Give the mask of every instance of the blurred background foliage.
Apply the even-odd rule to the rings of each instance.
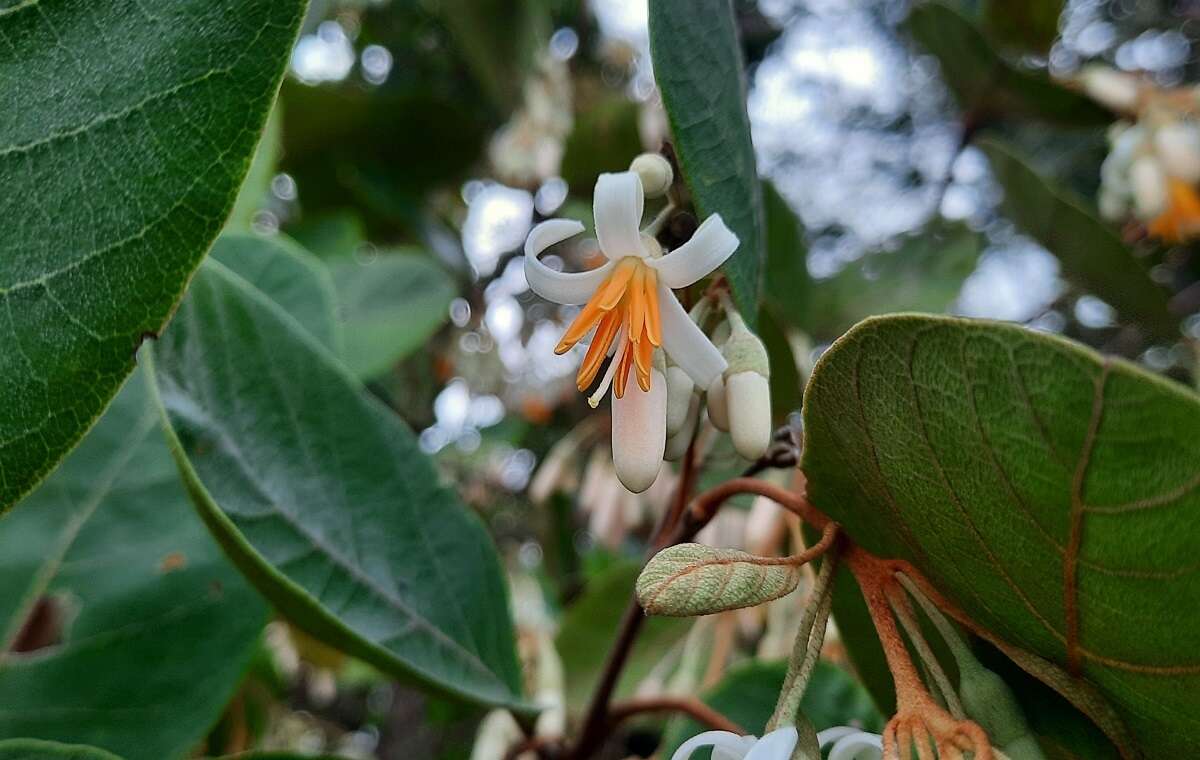
[[[530,227],[543,218],[562,214],[589,223],[591,188],[599,172],[623,170],[641,150],[658,151],[670,137],[650,66],[646,0],[313,0],[275,112],[228,228],[274,239],[323,272],[327,290],[296,299],[331,298],[340,324],[329,338],[354,373],[420,432],[420,443],[495,534],[513,582],[513,604],[532,695],[557,666],[565,673],[565,712],[581,711],[629,595],[649,528],[671,492],[671,473],[642,496],[625,493],[613,475],[604,421],[591,418],[574,387],[575,360],[551,353],[571,310],[547,305],[527,289],[518,252]],[[1112,113],[1059,83],[1093,60],[1147,73],[1161,87],[1196,81],[1200,4],[1192,0],[736,0],[735,13],[748,68],[749,115],[764,192],[768,235],[760,331],[772,354],[774,408],[780,424],[796,423],[804,379],[817,356],[850,325],[869,315],[913,309],[1009,320],[1074,338],[1184,382],[1194,381],[1200,326],[1200,258],[1194,245],[1167,246],[1101,221],[1094,210]],[[421,695],[275,621],[246,677],[200,754],[260,749],[334,753],[347,758],[467,758],[479,730],[509,737],[516,728],[466,707]],[[620,688],[626,696],[657,687],[694,691],[756,731],[773,705],[797,611],[770,606],[697,621],[652,620]],[[770,554],[789,542],[797,526],[749,502],[722,514],[704,539]],[[879,713],[848,673],[844,647],[832,636],[829,662],[818,675],[814,693],[840,710],[828,720],[879,728]],[[645,721],[612,738],[611,757],[646,754],[691,732],[682,722]],[[746,467],[724,443],[705,441],[706,477],[716,482]],[[237,238],[226,237],[214,254],[252,281],[272,271],[236,257]],[[584,243],[570,253],[583,265],[596,253]],[[677,235],[685,239],[696,220],[682,218]]]

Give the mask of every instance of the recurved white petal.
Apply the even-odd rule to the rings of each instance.
[[[722,373],[727,366],[725,359],[700,328],[695,325],[670,289],[661,280],[658,284],[659,309],[662,332],[662,347],[675,364],[682,368],[700,388],[708,388],[713,379]]]
[[[614,390],[612,397],[612,443],[614,467],[621,482],[632,493],[642,493],[655,482],[661,468],[666,444],[666,408],[667,396],[666,379],[658,369],[651,369],[650,391],[643,391],[636,383],[630,382],[622,398],[617,398]]]
[[[530,232],[525,245],[525,274],[530,287],[543,298],[562,304],[572,305],[585,303],[603,282],[613,266],[610,262],[596,269],[577,273],[562,272],[551,269],[538,259],[539,254],[549,247],[583,231],[585,227],[576,220],[552,219],[539,224]]]
[[[617,260],[629,256],[645,257],[639,229],[644,206],[643,189],[638,175],[630,170],[625,172],[601,174],[596,182],[594,194],[594,217],[597,237],[602,250],[610,260]]]
[[[788,726],[768,733],[759,740],[745,757],[745,760],[790,760],[794,748],[798,740],[798,730],[793,726]]]
[[[828,756],[828,760],[880,760],[882,756],[882,739],[877,735],[859,732],[839,740],[832,748]]]
[[[717,269],[732,255],[739,245],[739,239],[725,224],[719,214],[712,214],[699,226],[688,241],[663,257],[651,261],[650,265],[658,271],[660,281],[675,289],[687,287]]]
[[[681,744],[672,756],[671,760],[688,760],[695,751],[703,747],[711,747],[729,750],[733,756],[739,758],[744,757],[745,753],[755,742],[755,736],[743,737],[729,731],[706,731],[692,737]]]

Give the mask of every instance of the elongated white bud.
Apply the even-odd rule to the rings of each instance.
[[[685,454],[690,443],[692,431],[694,430],[699,413],[700,403],[699,396],[694,393],[690,396],[687,414],[684,423],[678,432],[668,438],[664,455],[664,459],[668,461],[679,461]]]
[[[1167,194],[1166,177],[1161,164],[1153,155],[1144,155],[1134,160],[1130,173],[1136,215],[1144,221],[1148,221],[1160,215],[1166,210],[1168,198]]]
[[[678,366],[671,365],[666,369],[667,389],[667,436],[671,437],[679,433],[684,426],[694,392],[694,383],[688,374]]]
[[[723,376],[717,376],[708,387],[706,395],[706,406],[710,422],[719,430],[725,432],[729,432],[729,421],[726,397],[725,382]]]
[[[1169,174],[1189,183],[1200,183],[1200,124],[1176,122],[1159,128],[1155,133],[1155,147],[1163,166]]]
[[[651,370],[650,391],[644,391],[635,383],[630,383],[622,399],[613,395],[612,426],[613,461],[619,480],[632,492],[641,493],[651,486],[658,475],[665,454],[667,393],[666,378],[657,367]]]
[[[757,460],[765,453],[771,441],[772,427],[769,382],[767,378],[753,370],[733,374],[726,381],[726,397],[731,435],[735,450],[741,456],[749,460]]]
[[[651,199],[660,197],[666,194],[672,183],[674,178],[672,166],[662,155],[655,153],[644,153],[637,156],[630,165],[630,170],[636,173],[640,178],[645,196]]]
[[[1096,101],[1113,110],[1131,112],[1136,110],[1139,98],[1140,86],[1137,77],[1102,65],[1092,65],[1084,68],[1080,75],[1079,80],[1087,94]]]

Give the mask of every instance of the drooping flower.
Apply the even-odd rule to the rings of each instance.
[[[703,389],[726,369],[725,359],[700,328],[694,324],[672,291],[699,281],[726,261],[738,247],[738,240],[716,213],[704,220],[688,242],[666,254],[654,238],[639,231],[645,198],[637,172],[601,174],[594,190],[594,214],[597,240],[608,261],[597,269],[576,273],[555,271],[537,259],[545,249],[585,230],[581,222],[553,218],[533,228],[525,244],[525,274],[532,289],[545,299],[562,304],[584,306],[555,349],[563,354],[591,334],[591,341],[577,374],[577,387],[583,392],[601,378],[589,402],[594,408],[611,386],[613,393],[614,459],[620,479],[631,491],[640,492],[652,484],[661,464],[666,438],[666,385],[664,368],[655,366],[655,354],[659,348]],[[603,364],[611,356],[607,369],[600,375]]]
[[[790,760],[798,739],[798,730],[794,727],[786,727],[771,732],[759,739],[752,735],[744,736],[725,731],[706,731],[682,743],[670,760],[688,760],[695,751],[703,747],[711,747],[711,760]],[[818,744],[822,750],[829,748],[827,760],[879,760],[882,756],[882,739],[880,735],[867,733],[853,727],[835,727],[819,732],[817,736]]]

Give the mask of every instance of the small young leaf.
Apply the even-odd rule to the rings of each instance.
[[[781,559],[755,556],[738,550],[713,548],[702,544],[686,543],[666,548],[653,557],[640,574],[636,588],[639,601],[647,614],[670,616],[694,616],[753,606],[779,598],[795,590],[801,577],[800,565]]]

